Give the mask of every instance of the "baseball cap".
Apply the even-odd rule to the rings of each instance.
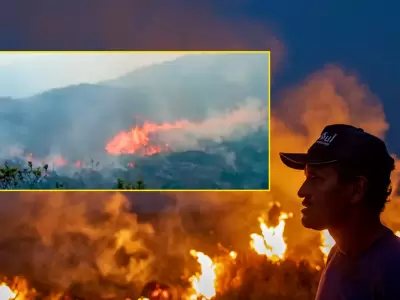
[[[393,159],[390,155],[384,142],[379,138],[367,132],[360,128],[345,124],[333,124],[325,127],[317,140],[309,149],[306,153],[280,153],[280,157],[283,163],[290,168],[300,170],[304,170],[307,165],[325,165],[335,163],[342,163],[349,166],[356,166],[364,169],[369,166],[373,165],[382,167],[393,163]]]

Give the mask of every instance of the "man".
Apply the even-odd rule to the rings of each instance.
[[[306,228],[317,230],[328,229],[336,244],[331,250],[320,281],[316,297],[317,300],[339,300],[400,299],[400,239],[380,221],[380,215],[391,193],[391,184],[390,175],[394,168],[394,160],[389,154],[383,141],[359,128],[342,124],[326,126],[320,137],[305,154],[291,153],[280,153],[283,163],[293,169],[304,170],[306,178],[298,193],[299,198],[303,198],[302,223]]]

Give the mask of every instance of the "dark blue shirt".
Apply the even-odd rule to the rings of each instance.
[[[331,249],[326,266],[322,274],[317,293],[316,300],[400,300],[400,238],[395,235],[392,231],[387,230],[387,232],[374,242],[369,248],[356,258],[352,258],[348,257],[339,251],[336,246]]]

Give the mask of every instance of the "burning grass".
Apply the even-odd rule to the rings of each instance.
[[[0,272],[14,280],[4,281],[15,294],[19,288],[12,285],[17,275],[21,276],[44,297],[52,292],[77,299],[150,299],[167,293],[167,298],[189,300],[283,299],[304,300],[313,299],[322,267],[333,241],[327,232],[316,233],[302,228],[299,221],[300,201],[294,197],[303,180],[303,174],[289,170],[281,164],[278,151],[305,151],[327,123],[351,123],[383,138],[388,127],[381,104],[371,92],[354,77],[332,65],[306,79],[302,84],[289,91],[282,101],[282,108],[272,115],[271,138],[274,142],[271,149],[271,193],[260,194],[244,193],[209,193],[200,195],[180,193],[176,197],[179,209],[142,222],[126,208],[126,199],[118,194],[110,198],[105,192],[94,196],[84,195],[63,197],[60,193],[49,197],[25,194],[16,199],[7,194],[7,202],[0,206],[0,243]],[[393,175],[394,197],[382,216],[384,222],[391,228],[400,228],[398,213],[400,203],[397,191],[399,175],[397,170]],[[265,203],[282,203],[268,208]],[[3,285],[1,291],[11,292]],[[183,213],[185,206],[190,213]]]
[[[197,222],[197,233],[192,229],[185,227],[184,221],[175,214],[142,224],[134,214],[130,213],[125,198],[116,193],[112,198],[85,200],[58,198],[53,196],[52,203],[32,200],[29,196],[8,207],[7,211],[13,215],[12,219],[1,218],[9,224],[0,237],[2,245],[0,271],[9,278],[2,281],[0,300],[57,299],[140,299],[180,299],[184,300],[251,299],[310,299],[315,294],[320,268],[307,261],[290,257],[284,233],[286,222],[292,214],[277,209],[277,204],[271,206],[267,217],[261,217],[257,232],[247,234],[247,246],[245,251],[223,246],[201,237],[207,227],[207,222]],[[255,248],[254,236],[260,236],[263,240]],[[197,245],[202,245],[201,249],[196,249]]]

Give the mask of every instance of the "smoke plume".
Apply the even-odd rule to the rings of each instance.
[[[386,120],[381,102],[368,88],[360,82],[357,76],[338,66],[329,65],[305,78],[303,82],[284,91],[279,100],[280,105],[272,111],[271,128],[271,152],[270,173],[271,183],[270,192],[244,193],[213,193],[190,195],[193,199],[190,203],[200,203],[197,209],[209,211],[224,211],[226,214],[219,214],[219,218],[223,220],[215,229],[223,237],[233,244],[236,250],[247,246],[248,233],[257,227],[257,216],[268,211],[270,203],[279,202],[283,211],[294,212],[294,218],[288,220],[285,234],[288,240],[288,252],[295,257],[307,257],[312,259],[318,250],[318,233],[302,228],[300,221],[301,200],[296,195],[304,179],[303,172],[290,169],[283,165],[279,156],[279,152],[304,152],[318,138],[322,130],[326,125],[334,123],[346,123],[363,128],[367,131],[383,138],[389,126]],[[383,216],[384,222],[390,227],[398,230],[400,226],[400,221],[397,213],[400,199],[395,192],[392,201],[388,204]],[[187,194],[178,194],[177,198],[181,200],[182,205],[195,205],[189,203]],[[395,188],[398,184],[398,171],[394,171],[392,181]],[[314,243],[315,247],[310,248],[310,244]]]
[[[296,258],[306,257],[312,260],[319,252],[318,233],[303,228],[300,224],[300,201],[297,196],[297,191],[304,179],[303,173],[286,168],[281,162],[278,153],[282,151],[306,151],[319,135],[324,126],[331,123],[348,123],[360,127],[383,138],[388,127],[381,102],[355,75],[337,66],[329,66],[311,75],[302,82],[284,92],[279,107],[272,112],[271,129],[271,192],[211,193],[175,193],[176,205],[173,211],[166,211],[157,217],[157,223],[140,221],[129,209],[129,202],[122,194],[96,193],[1,194],[0,219],[3,229],[0,234],[1,254],[0,271],[8,275],[23,274],[39,285],[45,283],[62,290],[74,288],[86,292],[100,291],[117,294],[132,288],[137,290],[148,280],[160,279],[169,282],[178,283],[182,274],[188,275],[189,258],[187,254],[191,247],[210,254],[217,244],[236,251],[249,250],[249,235],[258,228],[257,217],[268,212],[271,202],[280,202],[280,210],[293,213],[294,217],[288,220],[285,234],[288,244],[288,254]],[[399,197],[394,195],[383,216],[386,223],[395,230],[400,228],[398,213]],[[193,126],[193,134],[211,137],[208,124],[196,131]],[[398,172],[393,173],[393,184],[398,185]],[[231,132],[221,126],[222,120],[216,127],[223,132]],[[241,120],[246,120],[247,114],[239,114]],[[257,105],[252,106],[254,111],[258,111]]]
[[[247,98],[243,103],[228,111],[222,112],[210,112],[208,117],[201,122],[197,122],[183,121],[181,127],[176,129],[160,132],[160,139],[165,143],[172,146],[174,150],[200,149],[200,140],[210,140],[216,142],[220,142],[224,140],[234,140],[243,138],[247,135],[255,132],[260,129],[268,130],[267,104],[259,99],[251,98]]]

